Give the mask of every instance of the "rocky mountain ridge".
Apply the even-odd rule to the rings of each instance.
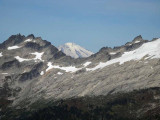
[[[160,86],[160,51],[160,39],[155,39],[151,41],[143,40],[141,36],[136,37],[132,42],[129,42],[122,46],[113,48],[105,47],[98,52],[86,58],[81,58],[75,59],[65,55],[65,54],[60,51],[49,42],[33,35],[25,36],[18,34],[19,35],[14,35],[0,45],[0,100],[9,104],[6,105],[13,106],[16,108],[25,108],[33,104],[38,101],[46,102],[78,97],[91,96],[97,96],[117,93],[118,92],[127,92],[132,91],[137,89],[141,89]],[[1,109],[2,111],[7,107],[1,104]]]

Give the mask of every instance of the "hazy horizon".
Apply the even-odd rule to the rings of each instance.
[[[91,51],[96,52],[101,48],[107,46],[111,47],[118,46],[122,45],[129,41],[132,41],[136,36],[141,35],[145,39],[149,40],[160,37],[160,0],[118,0],[120,1],[112,0],[86,0],[88,1],[80,0],[66,0],[61,1],[55,0],[56,1],[48,0],[45,1],[41,0],[33,0],[35,1],[27,0],[28,1],[20,0],[13,0],[15,1],[7,0],[0,0],[0,13],[1,17],[0,22],[0,43],[6,40],[10,36],[19,33],[26,36],[33,33],[37,37],[42,37],[42,39],[47,40],[57,47],[68,42],[72,42],[77,44]]]

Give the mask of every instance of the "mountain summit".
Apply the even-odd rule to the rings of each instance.
[[[74,43],[67,43],[65,44],[60,46],[57,48],[68,56],[70,56],[74,58],[79,58],[88,57],[92,55],[94,53],[90,51],[89,51],[82,47]]]
[[[160,42],[160,38],[151,40],[152,41],[145,40],[139,35],[130,42],[128,42],[124,45],[112,48],[108,47],[103,47],[96,53],[87,58],[79,59],[75,59],[69,56],[67,56],[61,51],[68,49],[68,55],[75,53],[86,53],[84,49],[73,43],[67,43],[60,52],[56,47],[46,40],[44,40],[40,37],[34,37],[34,35],[30,35],[26,37],[23,35],[17,34],[19,35],[13,35],[7,39],[7,40],[0,44],[0,120],[48,120],[56,118],[55,120],[77,120],[72,117],[78,118],[83,117],[78,120],[95,120],[89,118],[96,118],[96,120],[103,118],[105,115],[105,120],[111,120],[110,118],[114,118],[112,120],[116,120],[115,115],[123,119],[124,114],[126,119],[134,118],[131,120],[148,120],[144,118],[153,117],[150,115],[159,115],[160,107]],[[64,117],[69,116],[68,119]],[[83,116],[90,116],[87,118]]]

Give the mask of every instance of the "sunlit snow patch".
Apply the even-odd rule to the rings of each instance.
[[[9,100],[14,100],[16,98],[12,96],[7,98]]]
[[[44,75],[44,71],[41,71],[40,75]]]
[[[32,40],[33,39],[28,39],[23,42],[31,42]]]
[[[37,52],[33,53],[29,53],[35,55],[35,58],[31,59],[28,59],[22,58],[18,56],[14,57],[20,62],[26,61],[35,60],[36,63],[38,61],[36,60],[45,61],[43,60],[42,60],[42,56],[44,53],[45,52],[40,53]]]
[[[83,68],[77,68],[74,66],[63,67],[57,66],[59,65],[54,65],[53,68],[55,68],[63,70],[67,72],[75,72],[81,69]]]
[[[50,63],[49,61],[47,65],[48,67],[46,70],[46,72],[50,70],[51,69],[56,68],[57,69],[64,70],[66,72],[75,72],[83,68],[76,68],[75,66],[61,67],[57,65],[52,65],[51,61]]]
[[[135,41],[135,43],[139,43],[141,41]]]
[[[2,73],[0,74],[6,75],[9,73]]]
[[[130,46],[133,44],[130,44],[132,43],[128,44]]]
[[[112,52],[108,54],[113,55],[118,54],[115,52]]]
[[[32,53],[29,54],[35,55],[35,56],[34,60],[38,60],[43,61],[45,60],[42,60],[42,56],[44,53],[45,52],[38,53],[40,52],[36,52]]]
[[[9,50],[21,48],[21,46],[12,46],[10,47],[6,48]]]
[[[140,47],[135,50],[127,52],[124,52],[124,53],[121,57],[114,59],[111,60],[106,62],[105,63],[101,62],[96,66],[93,68],[86,68],[87,71],[91,71],[106,67],[106,66],[116,63],[124,64],[122,63],[133,60],[139,60],[145,56],[149,56],[150,59],[156,58],[160,58],[160,39],[158,39],[156,40],[151,42],[145,43]]]
[[[82,65],[85,67],[92,63],[93,62],[87,62]]]
[[[48,62],[47,66],[49,67],[46,69],[46,72],[50,70],[51,69],[53,69],[53,66],[51,62]]]
[[[60,75],[64,74],[61,72],[56,73],[59,75]]]
[[[14,57],[20,62],[27,61],[33,60],[31,59],[25,59],[18,56]]]
[[[3,56],[1,51],[0,53],[0,57],[2,57]]]

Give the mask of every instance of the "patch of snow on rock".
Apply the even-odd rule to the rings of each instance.
[[[29,54],[35,55],[35,56],[34,60],[38,60],[43,61],[45,60],[42,60],[42,56],[44,53],[45,52],[38,53],[40,52],[36,52],[32,53]]]
[[[67,72],[75,72],[81,69],[83,68],[77,68],[74,66],[63,67],[57,66],[59,65],[54,65],[53,68],[55,68],[63,70]]]
[[[49,71],[49,70],[54,68],[51,62],[49,62],[47,63],[48,69],[47,67],[46,72]]]
[[[9,73],[0,73],[6,75]]]
[[[83,66],[85,67],[92,63],[92,62],[89,61],[89,62],[84,63]]]
[[[108,54],[113,55],[118,54],[115,52],[112,52]]]
[[[44,75],[44,71],[41,71],[40,75]]]
[[[0,53],[0,57],[4,56],[3,55],[1,51]]]
[[[121,57],[113,59],[109,61],[103,63],[101,62],[96,66],[93,68],[88,68],[85,70],[89,71],[92,71],[103,68],[107,66],[115,63],[119,63],[122,64],[128,61],[135,60],[139,60],[144,57],[147,56],[149,56],[150,59],[156,58],[160,58],[160,39],[157,39],[157,40],[146,43],[145,43],[140,47],[135,50],[127,52],[124,52],[124,53]]]
[[[133,44],[128,44],[130,46]]]
[[[135,41],[135,43],[139,43],[141,41]]]
[[[6,48],[9,50],[11,50],[21,48],[21,46],[12,46],[10,47]]]
[[[16,98],[12,96],[7,98],[9,100],[14,100]]]
[[[59,75],[60,75],[64,74],[61,72],[56,73]]]
[[[31,59],[25,59],[18,56],[14,57],[20,62],[27,61],[33,60]]]
[[[28,39],[23,42],[31,42],[32,40],[33,39]]]

